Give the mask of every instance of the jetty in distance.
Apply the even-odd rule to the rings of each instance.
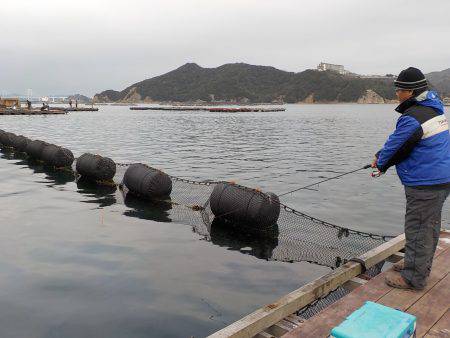
[[[130,107],[129,110],[149,110],[172,111],[198,111],[221,112],[235,113],[240,112],[270,112],[285,111],[285,108],[279,107],[264,108],[258,107],[210,107],[174,106],[168,106],[160,107],[162,106],[142,107]]]
[[[67,111],[59,109],[42,110],[38,109],[23,109],[25,108],[16,109],[0,108],[0,115],[50,115],[67,114]]]

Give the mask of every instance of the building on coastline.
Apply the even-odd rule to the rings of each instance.
[[[350,72],[346,70],[345,69],[343,65],[334,64],[321,62],[317,67],[317,70],[320,71],[331,71],[336,72],[342,75],[348,75]]]
[[[345,69],[346,68],[342,65],[334,64],[321,62],[317,67],[317,71],[332,71],[337,73],[343,75],[354,77],[373,79],[395,79],[396,77],[395,75],[391,74],[382,75],[370,74],[365,75],[363,74],[357,74],[349,71]]]

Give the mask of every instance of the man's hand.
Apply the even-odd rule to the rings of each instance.
[[[383,174],[382,173],[377,167],[377,164],[378,158],[379,157],[375,156],[372,162],[371,166],[374,170],[375,169],[371,174],[371,176],[374,178],[379,177]]]
[[[377,168],[377,163],[378,159],[377,156],[375,156],[371,164],[372,169],[373,168]]]

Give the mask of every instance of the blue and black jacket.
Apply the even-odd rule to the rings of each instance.
[[[443,105],[437,94],[432,91],[425,91],[415,98],[411,98],[401,103],[395,110],[403,115],[397,121],[396,129],[389,137],[384,146],[377,154],[377,167],[383,173],[390,167],[395,165],[402,184],[409,186],[429,186],[450,183],[450,141],[449,124],[444,114]]]

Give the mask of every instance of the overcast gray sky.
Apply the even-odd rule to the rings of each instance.
[[[410,65],[420,67],[426,72],[450,68],[450,1],[444,0],[427,1],[397,0],[384,1],[342,0],[329,1],[275,0],[122,0],[71,0],[1,0],[0,7],[0,92],[25,93],[29,87],[36,94],[65,94],[80,93],[90,95],[108,89],[121,90],[132,83],[167,72],[187,62],[195,62],[204,67],[215,67],[225,63],[238,62],[272,66],[285,70],[297,72],[314,67],[321,61],[343,64],[352,72],[376,74],[396,73]]]

